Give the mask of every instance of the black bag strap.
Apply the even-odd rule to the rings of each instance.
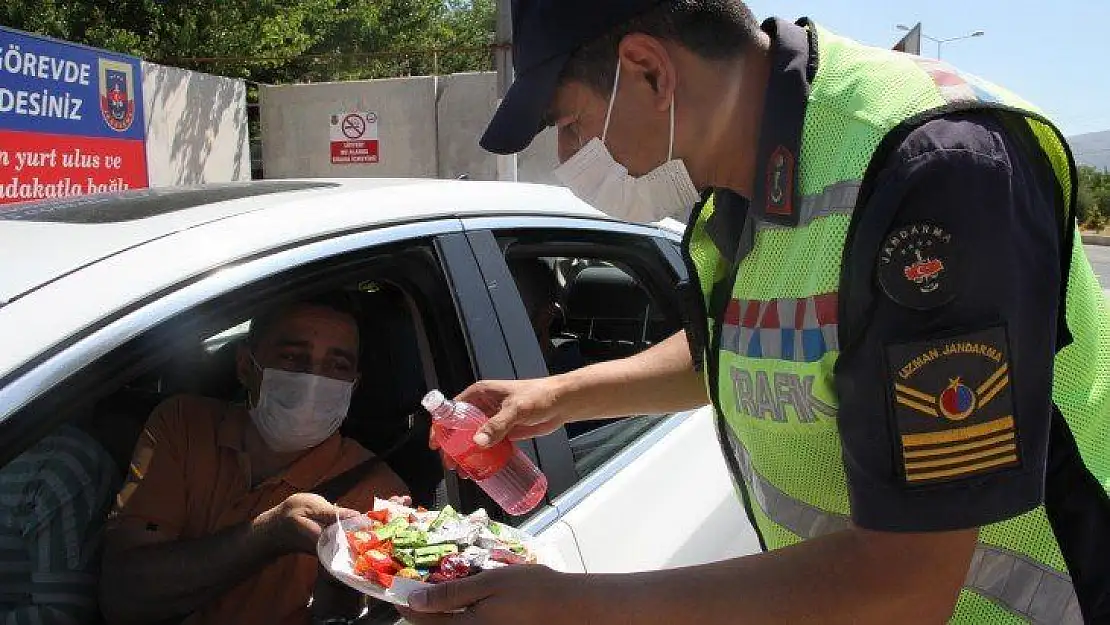
[[[329,501],[334,502],[353,489],[378,468],[379,464],[385,462],[398,451],[412,440],[419,428],[414,427],[417,415],[412,413],[408,418],[408,430],[402,438],[381,455],[376,455],[338,475],[325,481],[314,488],[311,492],[320,496]]]
[[[344,472],[318,485],[312,492],[331,502],[335,502],[345,494],[353,489],[374,471],[383,460],[382,456],[374,456]]]

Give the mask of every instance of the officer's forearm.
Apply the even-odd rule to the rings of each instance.
[[[851,529],[773,552],[698,567],[624,575],[600,575],[588,580],[589,595],[595,598],[587,609],[592,622],[661,625],[683,622],[708,624],[741,623],[943,623],[949,619],[970,562],[977,536],[977,530],[927,534],[891,534]]]
[[[708,403],[705,386],[700,374],[695,371],[684,331],[679,333],[641,353],[624,359],[596,364],[558,377],[562,389],[558,393],[569,421],[644,414],[660,414],[697,408]]]

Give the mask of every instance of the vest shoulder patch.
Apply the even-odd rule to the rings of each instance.
[[[1011,378],[1009,348],[1006,331],[1001,325],[979,331],[947,338],[886,346],[886,363],[892,419],[900,451],[902,477],[907,485],[913,486],[947,482],[1020,467],[1021,463],[1018,427],[1010,385]]]
[[[928,310],[940,307],[952,301],[956,297],[953,236],[943,227],[926,223],[915,223],[896,227],[888,233],[884,240],[878,256],[876,272],[880,286],[885,294],[899,305],[916,310]]]

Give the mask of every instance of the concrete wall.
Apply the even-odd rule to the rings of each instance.
[[[489,80],[489,73],[469,73],[439,77],[437,116],[440,165],[437,174],[442,178],[456,178],[463,174],[475,180],[491,180],[497,177],[496,160],[492,158],[477,144],[497,97],[495,80]]]
[[[437,79],[430,77],[385,80],[269,86],[260,87],[263,166],[267,178],[311,177],[435,177],[437,173],[435,92]],[[374,112],[378,115],[379,147],[379,163],[332,165],[330,147],[330,119],[332,115],[348,111]]]
[[[557,135],[554,129],[548,129],[541,133],[526,150],[518,156],[518,181],[548,184],[557,184],[552,172],[558,164],[557,153]]]
[[[476,181],[497,179],[497,159],[479,146],[478,142],[495,110],[497,99],[495,73],[485,72],[452,75],[440,78],[438,93],[439,176],[443,178],[456,178],[463,174]],[[549,183],[554,182],[551,172],[556,164],[555,133],[548,131],[540,135],[517,159],[517,176],[520,181]]]
[[[494,73],[470,73],[439,77],[422,77],[338,83],[287,85],[260,88],[263,164],[266,178],[313,177],[387,177],[392,176],[456,178],[464,174],[475,180],[497,179],[497,158],[481,149],[477,143],[496,105],[496,78]],[[329,119],[334,113],[347,110],[374,111],[379,117],[380,163],[366,165],[330,164]],[[532,182],[553,182],[550,172],[556,164],[554,132],[544,132],[518,159],[518,180]]]
[[[250,179],[250,162],[245,83],[242,81],[143,62],[143,84],[146,118],[148,171],[150,187],[243,180]]]

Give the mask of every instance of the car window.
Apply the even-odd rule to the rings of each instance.
[[[427,423],[417,419],[420,398],[431,388],[442,387],[448,392],[457,392],[473,380],[460,327],[445,279],[426,262],[428,249],[411,249],[368,264],[366,272],[330,288],[344,293],[357,311],[360,343],[359,376],[341,432],[376,454],[388,454],[387,461],[412,489],[415,500],[424,505],[434,505],[437,495],[443,497],[442,472],[437,456],[427,448]],[[254,319],[248,319],[182,348],[159,371],[158,395],[192,394],[235,402],[248,400],[236,371],[238,354],[245,345]]]
[[[203,347],[206,352],[212,353],[217,351],[229,343],[235,342],[244,338],[249,333],[251,321],[246,320],[228,329],[215,334],[203,340]]]
[[[171,396],[200,395],[230,403],[246,399],[236,371],[236,354],[258,312],[323,291],[343,291],[358,301],[361,377],[341,432],[378,455],[390,452],[385,461],[408,484],[418,502],[430,507],[443,489],[443,471],[438,455],[427,447],[428,422],[409,418],[418,410],[420,397],[433,386],[453,395],[475,381],[470,352],[442,260],[431,238],[354,251],[301,265],[285,264],[281,269],[185,307],[166,320],[145,328],[0,422],[5,457],[0,460],[0,472],[7,469],[62,430],[83,438],[88,432],[72,425],[81,422],[96,423],[93,440],[117,476],[127,474],[135,445],[152,410]],[[34,504],[26,497],[5,497],[18,510]],[[6,597],[0,592],[0,613]],[[0,517],[15,523],[5,511]],[[108,487],[113,497],[119,489]],[[14,525],[1,531],[17,531]]]
[[[502,237],[505,258],[533,328],[550,375],[564,373],[589,365],[634,355],[669,337],[683,327],[673,286],[677,279],[660,252],[645,236],[629,242],[630,235],[611,240],[596,234],[577,241],[566,235],[555,240],[548,236],[513,233]],[[585,477],[657,424],[661,415],[646,415],[618,420],[595,420],[569,424],[565,427],[577,477]]]

